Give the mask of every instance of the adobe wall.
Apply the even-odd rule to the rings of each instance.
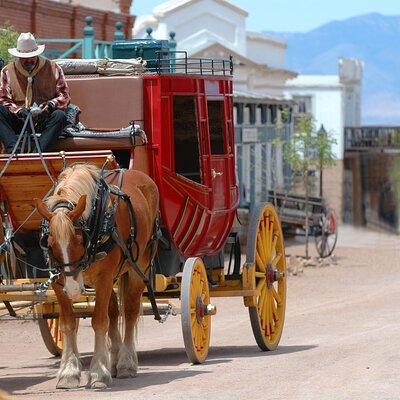
[[[89,8],[78,5],[73,5],[61,3],[49,0],[0,0],[0,25],[9,22],[19,32],[32,32],[39,38],[82,38],[85,24],[84,20],[86,16],[92,16],[96,39],[112,41],[115,29],[115,22],[119,21],[124,24],[124,30],[126,38],[131,38],[132,34],[132,29],[135,17],[127,14],[122,14]]]

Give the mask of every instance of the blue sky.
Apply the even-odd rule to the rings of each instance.
[[[378,12],[385,15],[400,15],[400,0],[231,0],[231,2],[243,8],[250,13],[247,22],[247,29],[258,31],[266,30],[279,31],[298,31],[303,32],[308,31],[332,20],[339,19],[344,19],[353,16],[374,12]],[[132,12],[137,15],[149,14],[156,5],[163,3],[163,1],[157,0],[133,0]]]

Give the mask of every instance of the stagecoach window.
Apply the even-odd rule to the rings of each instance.
[[[192,96],[174,96],[173,104],[174,124],[174,141],[175,163],[175,169],[176,173],[180,174],[196,182],[201,183],[200,162],[198,131],[196,113],[195,98]]]
[[[208,113],[208,119],[210,136],[211,154],[224,154],[224,141],[223,110],[223,101],[207,101]]]

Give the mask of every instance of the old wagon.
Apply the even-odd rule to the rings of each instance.
[[[306,228],[306,216],[308,213],[308,230],[310,235],[314,237],[316,249],[321,258],[326,258],[332,254],[336,246],[338,234],[338,218],[334,209],[326,205],[324,198],[320,197],[310,196],[306,204],[305,197],[297,194],[276,192],[271,190],[269,193],[268,198],[275,206],[282,224],[283,233],[293,234],[304,233]]]
[[[63,345],[63,337],[58,324],[58,305],[53,291],[47,288],[49,280],[45,265],[40,265],[41,270],[27,262],[29,247],[22,244],[21,237],[25,235],[36,237],[41,218],[30,203],[33,197],[45,197],[52,187],[52,182],[65,165],[76,162],[87,162],[102,166],[108,156],[109,168],[119,167],[144,171],[155,181],[160,192],[161,232],[158,251],[152,273],[152,284],[162,321],[170,314],[181,314],[183,338],[188,359],[194,363],[204,362],[208,353],[212,316],[217,311],[210,301],[212,297],[242,297],[249,312],[252,329],[258,345],[262,350],[274,350],[278,345],[284,324],[286,293],[285,249],[279,217],[271,203],[260,204],[252,210],[247,233],[247,251],[243,264],[238,235],[233,228],[239,197],[235,168],[235,154],[233,114],[233,60],[192,59],[178,54],[171,60],[167,58],[153,60],[149,69],[135,76],[116,76],[80,75],[67,77],[73,101],[82,109],[81,120],[87,129],[72,132],[60,139],[51,153],[15,155],[0,178],[1,207],[5,241],[2,246],[4,260],[1,272],[0,298],[8,309],[9,317],[37,319],[45,344],[52,354],[59,355]],[[74,304],[76,318],[91,317],[96,294],[88,288]],[[143,298],[145,313],[152,313],[146,293]],[[6,154],[0,157],[0,172],[10,159]],[[172,299],[180,299],[180,305],[174,307]]]

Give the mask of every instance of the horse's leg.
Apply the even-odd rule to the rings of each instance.
[[[60,311],[60,328],[64,335],[64,344],[60,367],[58,374],[57,388],[74,388],[79,387],[81,371],[82,366],[79,357],[77,346],[77,321],[74,315],[71,301],[69,299],[63,292],[62,287],[56,283],[52,285],[58,300]]]
[[[122,342],[120,333],[118,328],[118,324],[119,310],[117,297],[114,291],[112,291],[109,306],[108,313],[110,322],[109,323],[109,328],[108,333],[110,340],[111,344],[110,348],[111,356],[110,364],[111,368],[111,373],[112,377],[116,377],[117,373],[117,368],[118,356],[119,352]]]
[[[117,367],[117,378],[129,378],[137,376],[138,364],[138,360],[134,341],[135,337],[135,329],[140,312],[141,302],[141,297],[144,287],[143,281],[135,276],[131,271],[129,274],[125,274],[122,287],[123,289],[123,297],[125,324],[125,332],[123,344],[120,349]]]
[[[106,337],[109,326],[108,308],[109,308],[110,299],[113,288],[113,283],[109,276],[105,275],[99,275],[95,285],[96,295],[96,299],[95,306],[92,318],[92,324],[95,334],[95,347],[93,356],[90,367],[90,379],[88,384],[92,388],[105,388],[113,381],[109,369],[109,352],[106,340]]]

